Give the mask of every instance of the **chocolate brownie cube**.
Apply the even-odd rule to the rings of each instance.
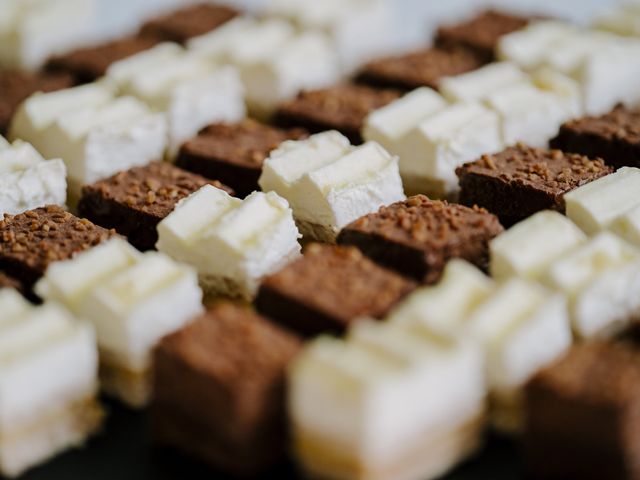
[[[130,36],[89,47],[80,48],[64,54],[52,57],[46,64],[45,69],[50,72],[62,72],[72,76],[76,84],[90,83],[105,75],[109,66],[113,63],[151,48],[159,43],[158,39],[135,36]]]
[[[424,86],[437,89],[440,80],[445,77],[462,74],[477,69],[487,62],[474,53],[465,49],[457,48],[444,49],[440,48],[429,48],[405,54],[381,58],[368,63],[357,74],[356,81],[376,87],[398,88],[404,90],[412,90]]]
[[[156,227],[160,221],[169,215],[179,201],[207,184],[209,184],[233,194],[232,190],[216,180],[210,180],[179,168],[165,162],[152,162],[144,166],[135,167],[89,185],[85,185],[82,190],[82,195],[78,205],[78,212],[93,222],[106,228],[112,228],[122,235],[126,236],[130,243],[140,250],[153,249],[158,238]]]
[[[49,92],[66,88],[73,86],[74,81],[71,75],[64,73],[29,72],[21,70],[0,70],[0,135],[6,135],[12,118],[16,110],[20,103],[32,94],[39,91],[44,92]]]
[[[0,223],[0,270],[13,277],[19,282],[24,292],[31,294],[33,285],[44,273],[50,263],[71,258],[76,253],[87,249],[113,236],[115,232],[95,225],[86,219],[77,217],[57,206],[50,205],[14,215],[5,214]]]
[[[459,179],[460,191],[459,202],[465,205],[478,205],[497,215],[505,225],[510,225],[526,218],[541,210],[554,210],[564,213],[565,207],[564,194],[578,187],[612,172],[611,168],[605,165],[601,159],[591,159],[582,155],[564,153],[559,150],[550,150],[530,147],[522,144],[518,144],[493,155],[484,155],[479,159],[456,168],[456,173]]]
[[[232,187],[239,197],[245,197],[255,190],[259,190],[258,180],[262,170],[262,164],[272,150],[276,148],[284,141],[304,138],[307,132],[302,129],[281,129],[249,119],[234,124],[220,123],[207,126],[195,137],[184,143],[180,149],[176,161],[177,166],[208,178],[215,178]]]
[[[343,83],[328,88],[310,91],[301,91],[295,99],[282,103],[277,110],[275,118],[276,124],[283,127],[302,127],[313,133],[317,133],[328,130],[336,130],[342,133],[354,144],[362,143],[361,131],[365,119],[369,113],[397,99],[401,95],[399,91],[388,89],[378,89],[367,86],[350,83]]]
[[[487,10],[466,21],[456,24],[442,26],[438,29],[435,41],[436,45],[444,48],[461,47],[472,51],[482,58],[489,62],[495,60],[495,51],[499,40],[503,36],[523,28],[530,22],[529,18],[494,10]]]
[[[298,337],[248,309],[225,303],[218,305],[179,331],[164,338],[154,352],[154,398],[151,406],[153,435],[157,444],[175,448],[199,458],[221,471],[240,476],[257,475],[282,457],[287,445],[285,394],[285,369],[302,344]]]
[[[362,317],[382,318],[395,304],[416,287],[415,283],[389,270],[382,268],[364,256],[357,248],[313,243],[305,248],[303,257],[291,263],[278,272],[266,278],[260,287],[255,303],[258,310],[263,314],[280,322],[289,328],[305,336],[312,336],[322,332],[341,333],[355,320]]]
[[[551,147],[570,152],[579,153],[593,158],[598,157],[604,159],[605,163],[617,169],[624,166],[640,167],[640,109],[631,109],[618,104],[610,113],[599,116],[589,116],[569,121],[562,125],[558,134],[550,143]]]
[[[238,11],[228,6],[202,3],[183,8],[152,19],[143,24],[140,30],[140,36],[155,39],[159,41],[167,41],[179,43],[184,43],[191,38],[202,35],[218,27],[238,15]]]
[[[417,195],[400,202],[381,207],[378,212],[366,215],[344,227],[338,236],[337,242],[342,245],[353,245],[379,264],[426,284],[432,284],[439,279],[448,260],[452,258],[461,258],[483,269],[488,265],[488,242],[504,230],[496,217],[485,210],[477,207],[470,208],[444,201],[433,201],[423,195]]]
[[[601,342],[579,344],[573,347],[565,358],[539,372],[525,387],[526,405],[526,423],[524,437],[526,467],[530,478],[551,479],[611,480],[640,479],[640,353],[627,345]]]

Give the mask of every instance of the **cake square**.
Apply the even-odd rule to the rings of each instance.
[[[612,111],[600,116],[588,116],[568,121],[561,126],[558,135],[549,142],[551,146],[565,151],[579,153],[593,158],[598,157],[603,158],[606,164],[618,168],[625,166],[640,167],[640,109],[628,108],[622,105],[617,105]]]
[[[34,73],[26,71],[13,69],[14,70],[0,70],[0,135],[4,135],[7,133],[11,119],[19,104],[29,96],[35,92],[39,91],[48,92],[70,87],[73,85],[73,79],[69,74],[63,73]]]
[[[387,89],[383,90],[351,83],[343,83],[324,89],[300,92],[296,98],[282,103],[277,109],[275,122],[284,127],[302,127],[313,133],[317,133],[327,130],[337,130],[347,137],[354,144],[362,143],[361,131],[366,117],[369,113],[399,98],[400,93],[396,91]]]
[[[461,47],[472,51],[488,62],[495,60],[495,52],[499,39],[503,36],[525,27],[530,22],[529,18],[516,15],[492,9],[480,12],[475,16],[463,22],[439,27],[436,35],[435,44],[442,48]]]
[[[404,90],[410,90],[424,86],[437,89],[441,78],[449,76],[454,76],[474,70],[483,66],[486,62],[475,54],[467,50],[458,48],[445,49],[439,48],[430,48],[402,55],[387,57],[371,61],[360,70],[357,76],[357,81],[377,87],[397,88]]]
[[[158,43],[157,39],[134,36],[129,36],[95,46],[80,48],[64,54],[52,57],[47,63],[45,69],[51,72],[62,72],[72,76],[76,83],[86,83],[91,82],[105,75],[108,68],[112,63],[151,48]]]
[[[550,150],[531,147],[523,144],[518,144],[493,155],[483,155],[477,160],[456,168],[460,186],[460,203],[467,205],[478,205],[497,215],[505,225],[511,225],[541,210],[554,210],[564,213],[565,209],[564,195],[573,189],[611,173],[613,169],[605,165],[601,159],[591,159],[582,155],[565,153],[559,150]]]
[[[263,191],[275,191],[289,202],[301,233],[316,240],[334,243],[337,234],[342,227],[361,216],[377,210],[379,207],[405,198],[398,168],[398,159],[387,152],[375,142],[369,142],[357,147],[351,146],[347,138],[334,130],[314,135],[305,140],[283,142],[265,161],[259,183]]]
[[[421,194],[385,207],[381,207],[377,212],[366,215],[348,225],[339,233],[338,244],[356,246],[366,255],[382,265],[425,284],[433,283],[439,279],[448,260],[452,258],[462,258],[482,268],[486,268],[488,263],[488,242],[504,230],[496,217],[485,210],[477,207],[470,208],[444,201],[433,201]]]
[[[306,131],[302,129],[280,129],[248,118],[238,123],[216,123],[203,128],[200,133],[183,144],[178,153],[176,161],[177,166],[208,178],[214,178],[232,187],[239,197],[244,198],[252,192],[259,189],[258,180],[262,171],[262,165],[271,152],[286,140],[297,140],[306,137]]]
[[[20,282],[25,292],[30,292],[33,285],[45,272],[50,263],[71,258],[75,253],[88,249],[112,236],[116,233],[97,226],[85,219],[81,219],[65,211],[61,207],[50,205],[24,212],[14,216],[6,214],[0,222],[0,269]]]
[[[63,308],[55,304],[31,305],[13,289],[0,289],[0,309],[2,316],[0,323],[0,355],[2,359],[0,370],[3,379],[0,389],[2,408],[0,415],[0,471],[4,477],[17,477],[26,470],[43,463],[66,450],[82,446],[89,436],[100,430],[104,414],[97,398],[97,352],[94,332],[90,325],[75,318]]]
[[[529,472],[537,478],[619,479],[640,477],[637,459],[640,454],[640,447],[634,434],[639,429],[637,412],[640,404],[640,366],[638,352],[629,346],[603,342],[588,342],[575,345],[566,356],[553,365],[539,372],[526,387],[527,423],[524,439],[525,463]]]
[[[140,250],[149,250],[154,248],[158,238],[156,227],[159,222],[172,212],[178,202],[207,184],[224,190],[233,196],[233,191],[216,180],[208,180],[198,175],[185,171],[166,162],[153,162],[141,167],[136,167],[118,173],[108,178],[83,187],[82,196],[78,205],[78,214],[101,226],[114,229],[120,234],[127,237],[130,243]]]
[[[309,337],[322,332],[342,332],[357,319],[364,316],[381,318],[402,298],[417,286],[413,282],[393,272],[380,267],[363,255],[358,249],[351,247],[326,245],[313,243],[307,246],[302,257],[262,281],[255,303],[258,310],[263,314],[280,322],[289,328]]]
[[[226,192],[211,185],[205,185],[194,193],[180,201],[172,212],[158,224],[158,241],[155,247],[177,260],[195,266],[198,271],[201,285],[208,296],[222,295],[250,300],[254,295],[262,278],[278,270],[300,255],[299,235],[288,203],[274,192],[254,192],[243,200],[232,197]]]
[[[153,437],[158,444],[173,447],[200,458],[219,470],[230,474],[246,476],[259,474],[280,459],[286,450],[287,440],[285,393],[285,371],[289,363],[299,350],[301,342],[296,336],[247,308],[224,302],[202,315],[189,325],[164,339],[156,349],[154,357],[156,368],[152,417]]]
[[[224,5],[200,3],[180,9],[152,19],[143,24],[140,30],[140,36],[154,39],[158,41],[167,41],[179,43],[184,43],[191,38],[202,35],[218,27],[238,15],[239,11]]]
[[[141,253],[121,238],[115,238],[78,254],[71,259],[50,264],[43,278],[34,287],[40,297],[63,305],[80,318],[88,320],[95,328],[100,357],[100,377],[102,390],[133,407],[144,407],[151,397],[152,350],[162,337],[179,329],[202,312],[202,292],[198,285],[196,270],[186,265],[175,262],[159,252]]]

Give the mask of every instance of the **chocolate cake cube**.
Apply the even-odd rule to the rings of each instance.
[[[436,45],[443,48],[460,47],[472,51],[482,58],[489,62],[495,60],[495,51],[499,40],[503,36],[523,28],[530,22],[529,18],[494,10],[487,10],[466,21],[457,24],[441,26],[438,30],[435,41]]]
[[[378,263],[425,284],[435,283],[440,277],[448,260],[452,258],[461,258],[483,269],[488,265],[488,242],[504,230],[496,217],[485,210],[477,207],[470,208],[444,201],[433,201],[421,194],[396,203],[380,208],[378,212],[364,216],[348,225],[340,233],[337,240],[339,244],[356,246],[365,254]]]
[[[313,133],[329,130],[336,130],[342,133],[354,144],[362,143],[361,131],[365,119],[369,113],[397,99],[401,95],[399,91],[387,89],[378,89],[367,86],[350,83],[344,83],[323,89],[300,92],[297,97],[280,105],[276,113],[275,122],[282,127],[302,127]]]
[[[49,92],[70,87],[73,85],[73,79],[71,75],[64,73],[36,73],[19,70],[0,70],[0,135],[6,135],[13,115],[20,103],[32,94],[38,91]]]
[[[474,53],[465,49],[457,48],[448,49],[436,48],[429,48],[402,55],[381,58],[373,61],[364,66],[359,72],[356,78],[358,82],[377,87],[397,88],[404,90],[412,90],[424,86],[437,89],[440,80],[444,77],[457,75],[474,70],[482,66],[487,62]]]
[[[179,168],[165,162],[153,162],[141,167],[136,167],[118,173],[108,178],[83,187],[78,207],[79,214],[106,228],[112,228],[122,235],[126,236],[129,242],[141,250],[153,249],[158,239],[156,228],[159,222],[172,212],[178,202],[207,184],[220,188],[233,195],[233,190],[215,180],[210,180]]]
[[[92,82],[105,75],[110,64],[149,49],[159,43],[159,39],[131,36],[115,40],[91,47],[81,48],[62,55],[52,57],[45,66],[46,70],[52,72],[62,72],[72,75],[77,84]]]
[[[571,349],[567,356],[551,366],[539,372],[526,386],[526,402],[525,457],[529,478],[599,480],[640,479],[640,436],[640,353],[629,346],[610,343],[598,342],[578,344]]]
[[[611,168],[605,165],[601,159],[593,159],[577,154],[569,154],[556,150],[539,149],[519,144],[492,155],[484,155],[479,159],[456,168],[456,173],[459,179],[460,191],[459,202],[465,205],[478,205],[497,215],[505,225],[510,225],[526,218],[541,210],[554,210],[564,213],[565,209],[564,194],[591,181],[595,180],[612,172]]]
[[[247,308],[225,303],[204,314],[179,331],[164,338],[156,349],[154,356],[155,374],[154,397],[151,409],[154,439],[159,445],[170,446],[202,459],[220,471],[240,476],[246,476],[258,474],[280,459],[286,448],[285,369],[300,347],[300,340],[294,335]]]
[[[303,129],[284,130],[248,119],[235,124],[219,123],[207,126],[195,137],[183,144],[179,151],[176,162],[177,166],[205,177],[217,179],[233,188],[238,196],[244,198],[255,190],[259,190],[258,182],[264,161],[273,149],[277,148],[283,141],[301,139],[307,135]]]
[[[5,214],[0,223],[0,270],[13,277],[19,282],[24,292],[30,294],[34,283],[42,276],[50,263],[71,258],[76,253],[87,249],[113,236],[115,232],[95,225],[86,219],[77,217],[57,206],[50,205],[15,215]]]
[[[306,246],[302,257],[264,280],[256,297],[256,308],[263,314],[280,322],[289,328],[306,336],[312,336],[322,332],[341,333],[355,320],[362,317],[382,318],[395,304],[416,287],[415,283],[389,270],[382,268],[367,258],[356,248],[313,243]]]
[[[239,12],[227,6],[203,3],[186,7],[152,19],[143,24],[140,30],[140,36],[155,39],[159,41],[166,41],[180,43],[184,43],[191,38],[202,35],[216,28],[235,17]]]
[[[564,151],[579,153],[593,158],[598,157],[603,158],[605,163],[617,169],[624,166],[640,167],[640,108],[632,109],[618,104],[610,113],[599,116],[589,116],[569,121],[562,125],[558,134],[549,144],[553,147]]]

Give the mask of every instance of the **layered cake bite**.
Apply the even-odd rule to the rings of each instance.
[[[158,239],[157,228],[158,223],[172,212],[178,202],[207,184],[225,190],[228,194],[233,194],[232,190],[216,180],[210,180],[179,168],[165,162],[153,162],[147,165],[120,172],[106,179],[84,186],[78,206],[78,214],[105,228],[112,228],[122,235],[126,236],[129,242],[141,250],[153,249]]]
[[[228,66],[224,67],[216,66],[205,60],[189,56],[183,48],[173,43],[163,43],[146,51],[114,63],[107,69],[106,76],[117,84],[121,93],[137,97],[156,111],[165,112],[168,119],[170,156],[173,156],[181,144],[207,124],[218,121],[232,122],[241,120],[246,114],[243,85],[236,69]]]
[[[47,0],[34,0],[26,3],[22,0],[5,0],[2,5],[2,20],[0,27],[0,66],[11,68],[24,68],[28,70],[37,70],[52,55],[74,48],[91,39],[95,16],[95,3],[91,0],[62,0],[54,2]]]
[[[128,96],[116,98],[112,89],[104,83],[95,83],[56,92],[34,94],[21,105],[14,118],[10,130],[10,137],[23,139],[30,142],[43,156],[50,158],[62,158],[67,166],[69,203],[74,206],[80,195],[81,186],[101,179],[134,166],[140,166],[163,157],[167,141],[167,124],[163,114],[153,112],[139,100]]]
[[[37,283],[35,290],[41,298],[58,302],[80,317],[90,321],[95,327],[100,356],[100,379],[103,390],[133,407],[141,407],[147,404],[151,395],[152,349],[162,337],[179,329],[202,311],[202,293],[198,285],[196,271],[188,266],[174,262],[165,255],[155,252],[140,253],[121,238],[115,238],[65,261],[55,262],[49,266],[44,277]]]
[[[97,226],[85,219],[81,219],[65,211],[59,206],[49,205],[12,216],[6,213],[0,223],[0,269],[20,282],[25,292],[30,292],[33,285],[45,272],[50,263],[71,258],[74,254],[87,249],[113,236],[115,232]]]
[[[66,168],[64,162],[60,159],[45,160],[31,145],[17,139],[12,145],[0,143],[0,213],[16,214],[49,204],[64,206],[66,199]]]
[[[175,259],[196,266],[205,293],[211,296],[221,295],[251,299],[263,277],[278,270],[300,255],[299,234],[287,201],[273,192],[254,192],[243,200],[232,197],[225,191],[210,185],[206,185],[179,202],[173,211],[157,225],[158,237],[157,248]]]
[[[558,135],[549,142],[551,146],[565,151],[578,153],[589,156],[603,158],[606,163],[616,168],[625,166],[640,167],[640,109],[628,108],[622,105],[617,105],[612,111],[601,116],[589,116],[568,121],[561,126]]]
[[[238,11],[227,6],[208,3],[198,3],[154,18],[144,23],[140,30],[139,36],[165,41],[184,43],[190,39],[210,32],[238,15]]]
[[[81,48],[50,58],[45,67],[47,71],[66,74],[71,76],[76,84],[92,82],[105,75],[109,66],[113,63],[151,48],[157,44],[158,40],[136,36],[129,36],[93,46]]]
[[[0,397],[3,406],[0,415],[0,471],[4,477],[14,477],[70,448],[82,446],[90,435],[96,433],[102,423],[103,413],[97,399],[97,354],[94,331],[91,326],[74,318],[64,309],[54,304],[32,306],[14,290],[0,288],[0,339],[1,374]]]
[[[70,87],[73,85],[73,80],[70,75],[62,73],[34,73],[17,69],[0,70],[0,135],[6,135],[12,118],[20,103],[32,94],[38,91],[48,92]]]
[[[282,457],[287,448],[287,434],[285,402],[285,369],[300,349],[300,341],[296,336],[246,308],[223,302],[181,330],[164,338],[155,351],[154,400],[152,404],[152,429],[155,442],[160,445],[172,447],[199,458],[220,471],[238,476],[254,476],[262,473]]]
[[[403,479],[437,479],[480,446],[485,406],[485,387],[483,379],[481,353],[473,345],[455,340],[435,337],[419,326],[410,326],[363,321],[352,327],[346,340],[322,337],[312,342],[295,360],[289,372],[289,413],[293,434],[294,451],[305,472],[312,477],[369,480],[386,478]]]
[[[454,76],[474,70],[484,65],[485,61],[472,52],[458,48],[429,48],[410,53],[377,59],[363,66],[356,76],[358,82],[378,87],[395,88],[403,90],[410,90],[424,86],[432,88],[437,88],[441,79],[448,76]]]
[[[285,127],[302,127],[311,132],[316,133],[328,130],[337,130],[347,137],[354,144],[362,143],[361,131],[366,116],[371,112],[397,99],[400,95],[398,91],[387,89],[375,89],[367,86],[350,83],[343,83],[324,89],[300,92],[296,98],[283,103],[278,107],[274,121],[279,125]]]
[[[635,433],[639,427],[637,411],[640,405],[640,383],[639,354],[633,348],[618,344],[599,342],[574,345],[567,356],[538,374],[527,386],[527,419],[524,440],[525,463],[528,472],[536,478],[625,479],[638,478],[640,474],[637,459],[640,455]]]
[[[352,147],[346,138],[334,130],[314,135],[305,140],[283,142],[264,163],[259,183],[263,191],[274,191],[289,201],[302,234],[321,241],[334,242],[338,231],[350,222],[363,215],[375,211],[380,207],[405,198],[398,170],[398,159],[387,152],[375,142],[368,142],[358,147]]]
[[[583,155],[564,153],[559,150],[550,150],[531,147],[520,143],[498,153],[482,155],[478,160],[466,164],[456,169],[460,187],[459,201],[466,205],[478,205],[497,215],[505,225],[510,225],[542,210],[554,210],[564,213],[565,209],[564,195],[581,186],[611,173],[613,169],[605,165],[601,159],[591,159]]]
[[[264,124],[251,119],[246,119],[237,123],[216,123],[203,128],[198,135],[190,139],[181,146],[176,159],[176,165],[184,169],[211,179],[218,179],[231,187],[239,197],[244,198],[252,192],[260,189],[258,182],[265,159],[285,140],[297,140],[307,136],[306,131],[300,128],[283,129]]]
[[[353,247],[324,245],[313,243],[305,248],[304,255],[281,270],[265,278],[260,287],[255,303],[259,312],[306,336],[311,336],[323,332],[342,332],[353,322],[363,316],[381,318],[402,298],[417,286],[413,282],[391,271],[378,266]]]
[[[503,36],[523,28],[529,23],[530,18],[496,10],[485,10],[475,16],[460,23],[441,26],[437,32],[435,41],[436,45],[446,48],[455,47],[461,47],[472,51],[487,61],[495,60],[495,52],[499,39]]]
[[[356,246],[366,255],[382,265],[427,284],[438,280],[448,260],[452,258],[462,258],[482,268],[486,268],[488,261],[488,242],[504,230],[495,216],[477,207],[470,208],[444,201],[433,201],[422,195],[418,195],[382,208],[377,212],[366,215],[344,227],[337,238],[339,244]]]

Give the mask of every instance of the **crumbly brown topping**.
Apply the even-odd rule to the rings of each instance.
[[[550,150],[530,147],[522,144],[518,144],[493,155],[483,155],[477,160],[459,167],[456,171],[459,177],[469,174],[483,175],[498,178],[505,182],[515,182],[527,185],[554,195],[560,195],[612,172],[612,168],[604,164],[602,159],[590,159],[584,155],[565,153],[559,150]]]
[[[207,126],[195,137],[185,143],[181,148],[178,157],[182,154],[191,156],[210,157],[253,168],[261,168],[264,161],[272,150],[278,147],[283,141],[300,139],[307,136],[306,131],[298,128],[286,130],[270,126],[251,119],[247,119],[235,124],[219,123]]]
[[[619,104],[610,112],[601,116],[589,116],[569,121],[562,126],[562,130],[572,131],[578,134],[592,135],[602,137],[608,140],[615,140],[633,144],[640,144],[640,109],[630,109]]]
[[[586,402],[594,401],[618,404],[629,401],[637,402],[640,395],[640,352],[628,345],[602,341],[593,341],[574,345],[566,356],[538,373],[531,382],[529,388],[533,389],[540,388],[557,392],[559,396],[570,397]]]
[[[267,278],[263,283],[267,288],[277,291],[284,296],[324,312],[328,312],[335,317],[347,320],[363,316],[381,317],[398,301],[417,286],[413,282],[372,262],[354,247],[334,246],[313,243],[307,246],[302,258],[291,263],[279,272]]]
[[[431,200],[423,195],[416,195],[404,201],[381,207],[378,212],[366,215],[348,225],[345,229],[357,231],[378,236],[391,241],[404,244],[428,252],[441,252],[454,249],[469,242],[479,239],[489,240],[504,230],[496,217],[485,210],[476,206],[471,208],[438,200]]]
[[[69,87],[73,85],[73,79],[70,75],[63,73],[35,73],[18,70],[0,70],[0,133],[4,133],[8,128],[10,120],[19,104],[33,93],[38,91],[49,92]]]
[[[439,45],[455,45],[468,47],[484,51],[488,53],[493,52],[500,38],[503,36],[523,28],[529,23],[529,19],[524,17],[514,15],[494,10],[486,10],[467,21],[453,25],[446,25],[439,28],[437,33],[436,42]]]
[[[233,194],[232,190],[216,180],[210,180],[179,168],[166,162],[152,162],[144,166],[132,168],[118,173],[108,178],[83,187],[83,195],[99,195],[101,198],[123,204],[133,209],[162,218],[166,217],[174,208],[177,202],[204,186],[208,184]]]
[[[394,86],[401,88],[410,89],[426,86],[437,89],[439,82],[443,77],[457,75],[471,71],[483,66],[486,62],[477,55],[465,49],[457,48],[450,49],[430,48],[408,54],[378,59],[367,64],[359,73],[359,79],[367,83]]]
[[[202,3],[181,9],[159,17],[152,19],[144,24],[139,32],[143,36],[154,37],[163,41],[170,41],[182,43],[191,38],[197,36],[202,35],[214,29],[238,15],[238,11],[223,5],[206,4]]]
[[[35,271],[44,272],[51,262],[68,259],[75,253],[89,248],[116,234],[114,232],[95,225],[88,220],[76,217],[57,206],[50,205],[25,212],[14,216],[6,214],[0,222],[0,259],[9,260],[23,264]]]
[[[366,116],[372,111],[386,105],[400,97],[400,92],[387,89],[375,89],[367,86],[350,83],[343,83],[324,89],[301,92],[296,98],[281,105],[278,110],[278,115],[302,120],[303,124],[305,120],[324,125],[328,128],[334,128],[338,130],[359,131],[363,125]]]
[[[248,387],[273,385],[275,380],[284,379],[285,367],[298,351],[301,345],[300,339],[288,331],[257,314],[247,307],[242,307],[229,303],[221,303],[179,331],[163,339],[159,347],[162,352],[178,359],[181,363],[212,377],[218,385],[235,390]]]

